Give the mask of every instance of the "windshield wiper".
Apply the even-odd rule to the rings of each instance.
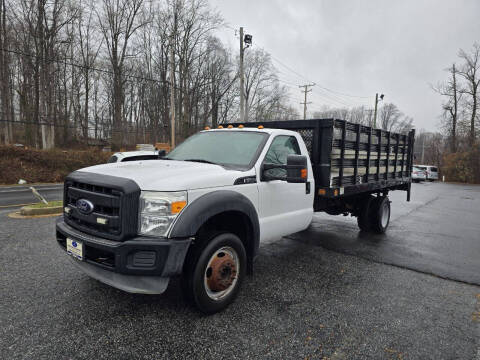
[[[219,165],[218,163],[212,162],[207,160],[201,159],[184,159],[183,161],[197,162],[202,163],[212,164]]]

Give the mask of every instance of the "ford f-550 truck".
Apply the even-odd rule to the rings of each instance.
[[[260,242],[281,237],[308,228],[315,211],[356,216],[361,230],[382,233],[387,229],[390,218],[390,202],[387,196],[390,190],[405,190],[409,201],[410,194],[414,133],[398,134],[336,119],[317,119],[313,120],[238,124],[202,131],[190,137],[162,159],[98,165],[73,172],[66,179],[64,187],[64,216],[56,223],[56,237],[59,245],[86,274],[113,287],[132,293],[160,294],[165,291],[171,277],[180,275],[185,296],[203,312],[212,313],[222,310],[235,299],[247,273],[252,273]]]

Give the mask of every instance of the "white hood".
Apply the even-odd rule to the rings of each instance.
[[[237,178],[254,174],[253,170],[248,171],[248,173],[236,170],[229,170],[217,165],[183,161],[165,160],[149,160],[145,161],[136,161],[105,164],[89,167],[78,171],[114,176],[121,177],[130,179],[136,182],[141,190],[164,191],[174,191],[227,186],[231,186]]]

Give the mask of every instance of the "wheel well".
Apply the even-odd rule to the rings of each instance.
[[[229,232],[238,236],[244,245],[246,251],[248,264],[247,271],[251,274],[253,266],[253,259],[255,251],[254,230],[250,218],[244,213],[240,211],[226,211],[211,217],[201,226],[195,235],[195,245],[199,245],[202,241],[202,238],[205,239],[205,235],[214,232]]]

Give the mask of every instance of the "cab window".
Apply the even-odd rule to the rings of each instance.
[[[272,142],[264,160],[264,164],[277,164],[286,165],[288,155],[299,155],[301,154],[297,139],[293,136],[280,135],[275,138]],[[266,175],[277,177],[286,177],[286,169],[274,168],[266,171]]]

